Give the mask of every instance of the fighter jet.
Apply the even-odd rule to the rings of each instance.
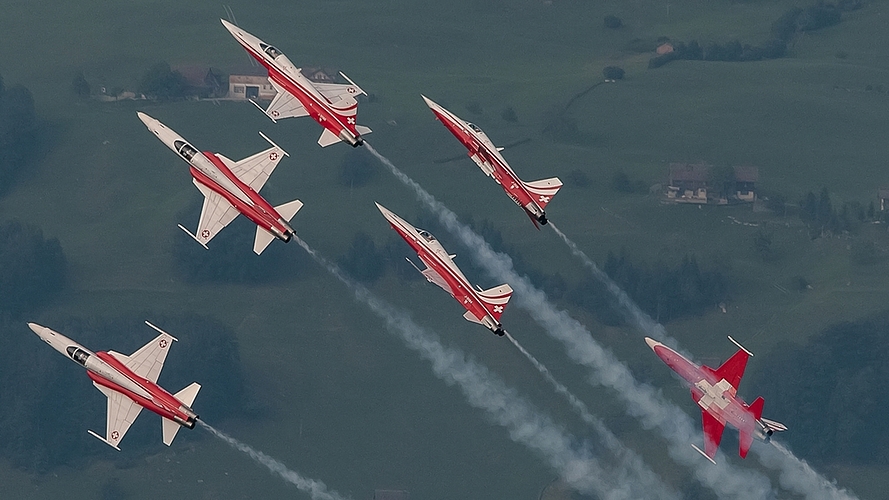
[[[287,243],[295,232],[289,222],[304,204],[298,200],[273,207],[258,193],[283,157],[289,155],[260,131],[260,135],[273,147],[237,162],[217,153],[200,152],[179,135],[154,118],[140,112],[138,116],[151,132],[189,164],[194,184],[205,197],[197,230],[194,234],[180,224],[180,228],[205,248],[210,240],[237,217],[240,212],[257,225],[253,251],[259,256],[275,237]]]
[[[50,329],[33,323],[27,325],[46,343],[87,370],[87,374],[94,384],[107,398],[106,437],[102,437],[92,430],[87,430],[91,435],[119,451],[118,445],[142,409],[146,408],[162,417],[163,443],[170,446],[180,427],[194,428],[198,415],[190,408],[201,386],[195,382],[175,394],[171,394],[156,384],[171,343],[178,340],[146,320],[147,325],[160,333],[156,338],[129,356],[113,351],[92,352],[76,342]]]
[[[323,147],[342,141],[356,147],[364,143],[361,135],[371,133],[370,128],[356,124],[358,102],[356,98],[358,94],[368,94],[344,74],[339,73],[350,84],[319,83],[310,81],[281,51],[229,22],[221,20],[223,25],[251,56],[267,69],[269,81],[278,94],[264,111],[255,101],[250,100],[273,121],[284,118],[310,116],[325,128],[318,142]]]
[[[468,155],[480,168],[485,174],[493,178],[516,204],[522,208],[535,224],[548,224],[544,209],[563,185],[557,177],[530,182],[521,181],[499,152],[504,148],[496,147],[484,132],[474,124],[463,120],[425,96],[421,95],[438,120],[468,149]]]
[[[691,387],[692,396],[702,411],[705,452],[692,443],[692,447],[715,464],[714,458],[727,422],[739,430],[739,455],[745,459],[754,437],[768,443],[774,432],[788,430],[783,424],[761,417],[764,403],[763,397],[759,397],[749,406],[736,395],[737,388],[744,373],[748,359],[752,354],[730,336],[729,340],[739,347],[738,351],[717,369],[696,365],[672,349],[646,336],[645,340],[658,357],[685,380]]]
[[[414,227],[376,202],[377,207],[395,230],[418,254],[421,261],[426,267],[422,271],[409,259],[405,259],[430,282],[442,288],[458,301],[468,311],[463,315],[466,320],[483,325],[498,336],[506,334],[499,320],[513,291],[507,283],[487,290],[473,289],[468,280],[453,261],[455,255],[448,254],[435,237],[428,232]]]

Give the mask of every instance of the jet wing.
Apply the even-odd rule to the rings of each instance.
[[[430,282],[440,287],[446,291],[453,296],[453,292],[448,284],[440,274],[433,269],[428,267],[421,272],[426,278]]]
[[[205,197],[195,238],[205,246],[219,232],[236,218],[239,213],[237,209],[221,196],[216,193],[196,180],[193,180],[195,184]]]
[[[276,145],[266,150],[258,153],[245,159],[235,162],[221,155],[217,155],[235,175],[237,178],[249,186],[256,192],[260,191],[280,161],[287,153]]]
[[[326,98],[332,103],[336,103],[341,100],[348,99],[353,99],[354,101],[356,95],[363,92],[353,84],[343,84],[321,83],[312,82],[312,85]]]
[[[704,410],[702,413],[703,428],[705,449],[706,455],[713,461],[717,451],[725,428],[725,424],[719,421],[708,412]]]
[[[264,111],[273,121],[284,118],[308,116],[309,114],[298,99],[276,83],[270,77],[269,81],[275,89],[277,93],[268,107]]]
[[[137,375],[156,383],[166,358],[169,348],[176,339],[164,331],[160,333],[156,338],[145,345],[124,360],[122,360],[125,366],[131,370]]]
[[[91,434],[115,448],[119,450],[118,445],[126,433],[141,411],[142,407],[124,395],[94,382],[94,384],[100,391],[106,395],[107,399],[106,434],[104,439],[92,431],[89,431]]]
[[[742,378],[749,358],[749,354],[740,348],[738,351],[717,369],[711,371],[720,379],[724,379],[730,383],[733,388],[737,389]]]

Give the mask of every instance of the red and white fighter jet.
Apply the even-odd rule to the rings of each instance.
[[[496,147],[484,132],[474,124],[463,120],[425,96],[421,95],[438,120],[468,149],[468,154],[484,173],[494,179],[514,202],[523,209],[535,224],[539,223],[543,225],[547,223],[545,208],[562,186],[562,182],[556,177],[530,182],[523,182],[510,167],[500,153],[503,148]]]
[[[181,225],[177,226],[206,248],[209,241],[240,214],[243,214],[257,225],[253,251],[259,256],[275,237],[287,243],[295,232],[288,222],[304,204],[298,200],[273,207],[258,193],[283,157],[290,155],[260,132],[273,147],[237,162],[233,161],[218,153],[200,152],[179,135],[154,118],[140,112],[138,116],[150,131],[189,164],[194,184],[205,197],[196,235]]]
[[[507,283],[487,290],[473,289],[468,280],[453,261],[454,255],[448,254],[435,237],[426,231],[414,227],[381,205],[376,203],[378,209],[403,239],[417,252],[420,259],[427,268],[420,270],[410,259],[406,259],[430,282],[442,288],[458,301],[468,311],[463,315],[466,320],[483,325],[500,337],[506,333],[499,320],[513,291]]]
[[[163,443],[170,446],[180,427],[194,428],[198,415],[190,408],[201,386],[195,382],[175,394],[171,394],[156,384],[171,344],[177,339],[146,321],[147,325],[160,333],[156,338],[129,356],[112,351],[92,352],[76,342],[48,328],[32,323],[27,324],[42,340],[67,357],[84,367],[93,383],[107,398],[106,437],[102,437],[90,429],[90,434],[119,451],[118,445],[142,409],[146,408],[162,417]]]
[[[279,50],[233,24],[221,19],[223,25],[251,56],[267,69],[269,82],[277,92],[276,96],[263,112],[274,121],[284,118],[310,116],[325,128],[318,142],[323,147],[342,141],[356,147],[364,143],[361,135],[371,133],[370,128],[356,124],[358,102],[356,98],[358,94],[368,94],[344,74],[339,73],[350,84],[319,83],[311,81]]]
[[[764,402],[763,397],[759,397],[749,406],[736,393],[751,353],[729,336],[729,340],[739,347],[738,351],[717,369],[696,365],[672,349],[646,336],[645,341],[657,355],[674,371],[690,384],[692,396],[702,410],[705,451],[692,444],[693,448],[713,462],[727,422],[739,430],[739,455],[745,459],[754,437],[768,443],[774,432],[788,430],[783,424],[761,417]]]

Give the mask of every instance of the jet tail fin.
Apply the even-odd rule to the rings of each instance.
[[[502,314],[514,290],[507,284],[503,285],[479,292],[479,294],[489,313],[493,316],[495,320],[499,322]]]
[[[560,189],[563,185],[561,181],[557,176],[552,178],[545,179],[524,183],[528,190],[528,191],[535,195],[535,203],[543,210]]]
[[[761,419],[764,403],[764,399],[760,396],[755,399],[748,407],[748,408],[752,413],[755,419],[757,420]]]
[[[361,135],[365,135],[371,133],[372,131],[369,127],[361,125],[356,125],[356,131]]]
[[[286,220],[289,222],[296,213],[302,208],[303,204],[300,200],[295,200],[290,202],[274,207],[277,212]]]
[[[476,318],[471,311],[467,311],[463,316],[465,320],[475,323],[480,324],[484,324]]]

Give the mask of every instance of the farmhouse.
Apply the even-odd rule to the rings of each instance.
[[[758,181],[758,167],[752,166],[733,166],[730,172],[719,173],[714,175],[712,166],[704,162],[694,164],[680,163],[673,163],[669,165],[666,193],[667,200],[677,203],[689,203],[704,204],[708,203],[723,204],[742,202],[754,202],[756,198],[755,188]]]
[[[231,73],[229,79],[228,98],[233,99],[247,99],[270,100],[274,98],[277,92],[268,80],[268,74],[266,69],[262,66]],[[322,83],[330,83],[334,81],[327,70],[313,67],[300,69],[302,74],[312,81]]]
[[[708,184],[710,180],[711,165],[701,162],[697,164],[675,163],[670,164],[669,169],[666,196],[672,201],[686,203],[707,203]]]
[[[176,71],[183,75],[188,86],[187,94],[197,96],[201,98],[218,97],[222,97],[226,94],[225,79],[223,73],[219,70],[214,68],[201,65],[179,65],[171,67],[171,70]]]

